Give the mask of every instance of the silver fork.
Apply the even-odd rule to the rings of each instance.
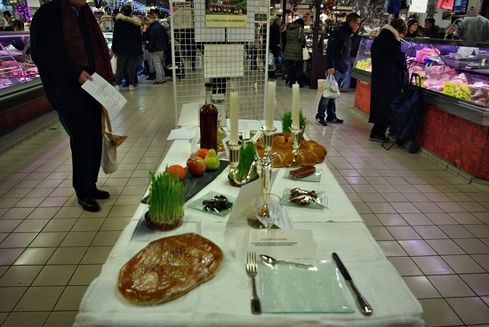
[[[261,304],[256,291],[256,287],[255,278],[257,274],[257,267],[256,254],[253,252],[248,252],[247,254],[246,269],[247,274],[250,278],[252,282],[252,291],[251,306],[251,310],[253,314],[261,314]]]

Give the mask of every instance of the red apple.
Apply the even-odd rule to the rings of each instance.
[[[192,176],[197,177],[202,176],[206,170],[206,166],[204,161],[205,160],[198,156],[194,156],[194,157],[188,159],[186,163],[187,169]]]
[[[201,157],[202,159],[206,159],[205,158],[209,150],[205,148],[200,148],[200,149],[196,151],[195,155]]]

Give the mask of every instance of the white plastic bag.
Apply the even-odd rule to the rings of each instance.
[[[340,95],[339,87],[333,75],[329,74],[327,75],[325,82],[325,89],[323,93],[323,97],[326,98],[330,98],[335,99],[339,97]]]
[[[115,55],[113,55],[110,61],[112,70],[114,75],[115,73],[116,75],[117,67],[117,56]]]
[[[306,61],[310,59],[311,57],[309,51],[307,47],[304,47],[302,50],[303,61]]]

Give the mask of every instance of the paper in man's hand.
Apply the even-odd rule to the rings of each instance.
[[[118,110],[122,109],[127,102],[127,99],[119,92],[114,87],[98,74],[94,73],[92,76],[92,80],[87,80],[82,86],[82,88],[101,104],[106,108]]]

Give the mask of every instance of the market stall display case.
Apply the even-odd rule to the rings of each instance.
[[[47,112],[52,110],[45,96],[36,66],[32,61],[30,56],[29,33],[25,32],[6,32],[0,34],[0,135],[4,134],[18,126]]]
[[[489,180],[489,43],[472,43],[456,41],[417,38],[402,40],[401,48],[406,55],[406,63],[411,76],[415,74],[420,76],[425,112],[423,119],[423,125],[418,136],[418,141],[426,149],[473,176],[482,179]],[[358,79],[355,100],[355,106],[366,113],[370,112],[370,74],[372,69],[370,51],[373,39],[365,36],[361,41],[352,76]]]

